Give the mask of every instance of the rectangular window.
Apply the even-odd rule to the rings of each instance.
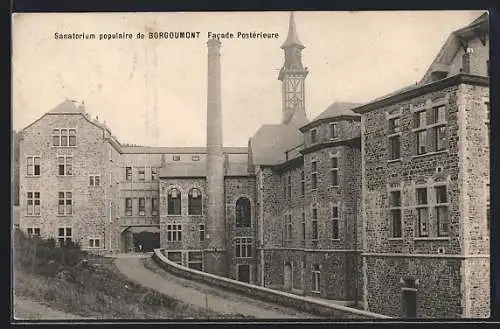
[[[333,206],[332,209],[332,239],[337,240],[340,238],[339,235],[339,210],[338,206]]]
[[[301,220],[302,228],[302,241],[304,241],[305,243],[306,237],[306,227],[305,212],[302,212],[302,222]]]
[[[427,112],[425,111],[426,110],[415,113],[414,114],[414,128],[422,128],[426,127],[427,124],[426,121]]]
[[[154,167],[152,167],[151,170],[151,180],[156,181],[154,180],[158,180],[159,177],[158,170],[159,172],[158,168]]]
[[[288,214],[286,215],[285,216],[285,241],[289,241],[292,240],[292,216]]]
[[[89,238],[89,248],[96,248],[96,249],[101,247],[100,238]]]
[[[145,168],[138,168],[138,178],[140,181],[144,181],[145,179]]]
[[[27,176],[40,176],[40,157],[34,156],[28,156],[27,159]]]
[[[125,212],[126,216],[132,216],[132,198],[125,198]]]
[[[401,191],[391,191],[389,195],[389,203],[390,219],[392,227],[392,237],[397,238],[402,238],[402,228],[401,205]]]
[[[419,155],[427,153],[427,131],[425,130],[421,130],[423,131],[419,131],[416,133],[417,139],[417,154]]]
[[[71,156],[59,156],[57,157],[58,161],[58,175],[63,176],[72,176],[73,174],[72,167],[73,163],[72,159],[74,158]]]
[[[417,229],[418,237],[429,237],[429,222],[427,204],[428,203],[427,198],[427,188],[416,188],[417,218],[417,225],[418,225]]]
[[[312,240],[318,240],[318,225],[317,210],[318,209],[314,208],[312,210],[312,223],[311,221],[312,227]]]
[[[170,225],[167,225],[167,241],[172,242],[178,241],[182,241],[182,225],[178,224],[174,224]]]
[[[389,159],[392,160],[400,159],[401,158],[401,154],[400,149],[401,151],[400,142],[401,137],[400,135],[397,135],[389,137],[389,150],[390,154]]]
[[[58,215],[72,215],[73,204],[72,201],[72,192],[59,192],[58,195]]]
[[[100,184],[100,176],[98,175],[90,175],[89,178],[89,186],[99,186]]]
[[[74,129],[53,129],[53,146],[60,146],[64,147],[71,146],[76,146],[76,130]]]
[[[239,237],[235,238],[235,253],[237,258],[248,258],[252,257],[252,238],[248,237]]]
[[[304,196],[305,192],[305,174],[303,169],[301,172],[301,195]]]
[[[438,232],[438,236],[442,236],[444,237],[449,235],[449,224],[448,207],[447,186],[435,186],[436,198],[436,205],[435,212]]]
[[[331,186],[337,186],[339,185],[338,172],[339,172],[338,167],[338,158],[336,157],[332,157],[331,160],[330,177],[331,175]]]
[[[177,252],[167,252],[167,258],[171,261],[179,265],[182,265],[182,254],[183,253],[175,251]]]
[[[292,200],[291,199],[292,192],[291,185],[291,175],[289,175],[287,181],[287,191],[288,199]]]
[[[338,137],[337,130],[337,124],[335,123],[330,123],[330,139],[334,139]]]
[[[138,197],[138,212],[140,216],[145,216],[145,199],[144,197],[140,197],[139,199]]]
[[[311,143],[314,144],[317,142],[317,131],[316,129],[312,129],[310,133],[311,135]]]
[[[60,246],[62,246],[72,241],[72,228],[70,227],[61,227],[59,228],[58,229],[58,234],[57,238]]]
[[[400,118],[398,117],[393,117],[388,120],[389,122],[389,128],[388,132],[389,134],[393,134],[399,132],[400,128]]]
[[[200,224],[199,227],[199,237],[200,241],[204,241],[205,239],[205,226],[204,224]]]
[[[40,198],[40,192],[27,192],[27,215],[38,216],[40,215],[40,203],[41,205]]]
[[[125,168],[126,174],[126,179],[127,181],[131,181],[132,179],[132,167],[127,167]]]
[[[153,197],[151,200],[151,215],[154,216],[158,215],[159,211],[159,199]]]
[[[180,161],[180,156],[178,155],[173,155],[172,159],[174,160],[172,161]]]
[[[31,228],[27,228],[27,233],[29,237],[40,237],[40,228],[38,227],[29,227]]]
[[[200,159],[201,158],[197,155],[193,155],[192,157],[192,161],[199,161]]]
[[[197,270],[202,271],[203,269],[203,257],[202,252],[200,252],[190,251],[188,254],[188,267]]]
[[[438,126],[440,127],[435,127],[433,128],[434,134],[434,144],[435,142],[434,148],[435,152],[440,151],[446,149],[447,140],[446,133],[446,126]]]
[[[316,161],[312,161],[311,166],[311,187],[313,190],[317,189],[317,163]]]
[[[442,106],[439,106],[432,108],[432,112],[431,120],[430,124],[445,123],[446,121],[446,114],[445,109],[446,111],[446,106],[444,105],[440,105]]]
[[[314,264],[313,266],[312,273],[312,291],[318,293],[320,292],[320,267],[318,264]]]

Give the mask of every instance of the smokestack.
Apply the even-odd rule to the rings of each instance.
[[[208,74],[207,97],[207,187],[207,204],[206,208],[207,224],[207,230],[209,242],[208,247],[209,251],[206,255],[205,260],[205,269],[209,272],[219,275],[226,276],[225,255],[225,211],[224,188],[224,159],[222,149],[223,144],[221,98],[220,40],[211,39],[207,42],[208,50]]]

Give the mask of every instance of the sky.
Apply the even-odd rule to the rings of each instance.
[[[254,32],[279,33],[279,39],[242,39],[222,40],[221,56],[223,132],[225,146],[244,146],[262,124],[280,124],[282,108],[281,82],[276,78],[284,60],[281,46],[288,33],[289,12],[222,12],[218,13],[32,13],[15,14],[12,19],[13,107],[13,129],[21,130],[66,99],[84,102],[87,112],[105,122],[120,142],[154,146],[204,146],[206,141],[207,33]],[[302,58],[309,71],[306,81],[306,112],[310,121],[335,101],[357,102],[364,103],[420,80],[451,32],[467,25],[480,15],[480,11],[451,11],[381,12],[294,12],[298,36],[305,47]],[[123,40],[62,40],[54,38],[54,33],[96,33],[130,33],[135,34],[149,31],[187,31],[200,32],[199,39]]]

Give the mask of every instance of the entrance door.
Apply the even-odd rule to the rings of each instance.
[[[237,268],[237,274],[238,280],[243,282],[250,283],[250,265],[238,265]]]
[[[292,282],[292,271],[291,264],[289,263],[285,263],[284,268],[284,289],[287,290],[291,290]]]
[[[417,291],[414,289],[403,289],[403,316],[406,318],[416,318],[416,312],[417,314],[416,305],[416,295]]]

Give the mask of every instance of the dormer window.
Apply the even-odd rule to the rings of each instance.
[[[316,129],[312,129],[310,133],[311,133],[311,143],[313,144],[317,143],[317,131]]]
[[[330,123],[330,139],[334,139],[338,137],[337,124],[335,123]]]

